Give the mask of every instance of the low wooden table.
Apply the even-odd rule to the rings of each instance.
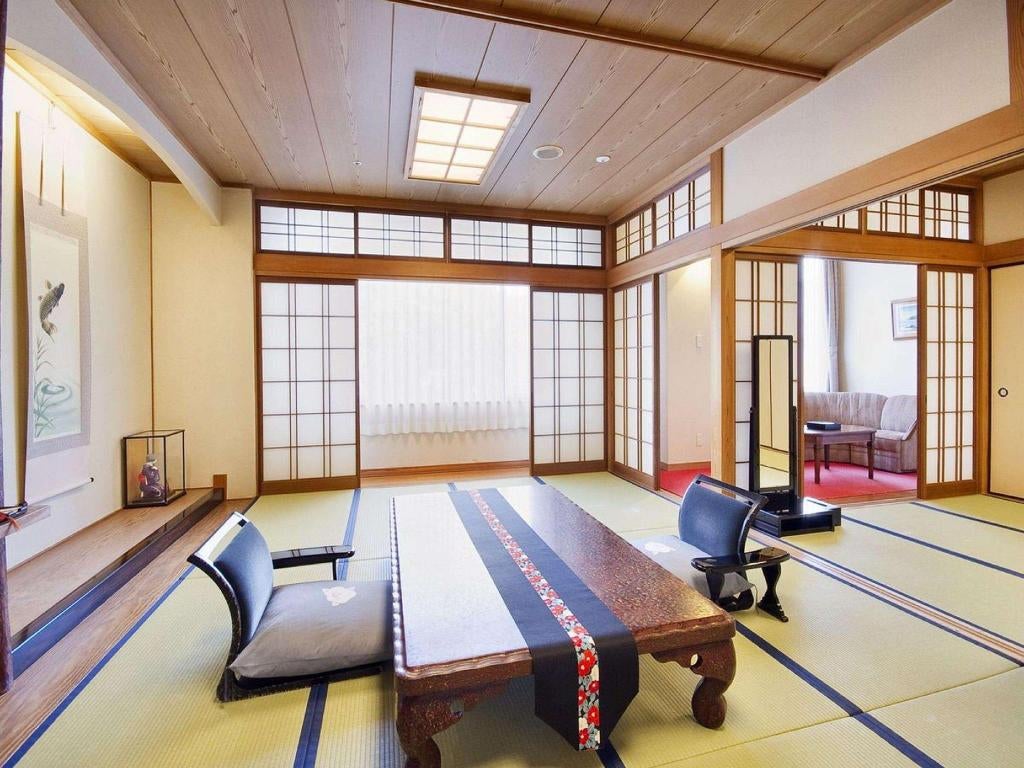
[[[464,713],[486,697],[502,692],[510,680],[532,674],[531,654],[466,531],[447,493],[400,496],[392,500],[391,539],[392,553],[395,684],[398,696],[397,731],[410,768],[440,766],[440,752],[432,737],[460,720]],[[700,724],[713,729],[723,723],[727,706],[723,695],[735,673],[734,622],[730,616],[549,486],[514,486],[500,491],[529,525],[633,633],[639,654],[652,654],[657,661],[677,663],[703,677],[692,697],[693,716]]]
[[[841,425],[840,430],[820,430],[810,429],[805,425],[804,429],[805,443],[813,448],[815,467],[814,483],[820,485],[821,452],[823,453],[825,468],[829,470],[829,446],[839,444],[863,444],[867,446],[868,462],[868,478],[873,480],[874,466],[874,443],[876,429],[854,425]]]

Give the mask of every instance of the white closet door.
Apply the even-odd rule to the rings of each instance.
[[[991,397],[990,491],[1024,499],[1024,474],[1020,470],[1019,454],[1021,425],[1024,425],[1024,360],[1020,338],[1020,324],[1024,314],[1024,265],[994,268],[991,272]]]
[[[314,282],[267,280],[259,283],[260,476],[260,488],[263,493],[354,487],[358,484],[358,466],[356,287],[354,282]]]
[[[599,292],[558,291],[535,289],[532,293],[532,472],[537,474],[605,469],[604,293]]]

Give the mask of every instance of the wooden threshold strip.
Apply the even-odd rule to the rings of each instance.
[[[440,475],[453,474],[522,471],[525,475],[529,473],[530,464],[528,460],[478,462],[384,468],[363,469],[360,474],[362,479],[393,478],[399,478],[416,475]]]

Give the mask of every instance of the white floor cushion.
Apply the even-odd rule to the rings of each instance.
[[[704,552],[673,535],[667,534],[630,541],[633,545],[660,565],[704,595],[709,596],[707,577],[691,565],[692,559],[707,556]],[[739,573],[730,573],[725,575],[720,597],[733,596],[752,588],[754,586]]]
[[[388,660],[392,657],[391,587],[388,581],[316,581],[279,586],[275,588],[253,638],[229,667],[237,674],[249,678],[264,678],[304,676]]]

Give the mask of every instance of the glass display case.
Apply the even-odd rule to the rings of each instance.
[[[146,430],[122,438],[122,458],[124,485],[124,506],[129,507],[166,505],[186,493],[184,429],[171,429],[167,430]]]

